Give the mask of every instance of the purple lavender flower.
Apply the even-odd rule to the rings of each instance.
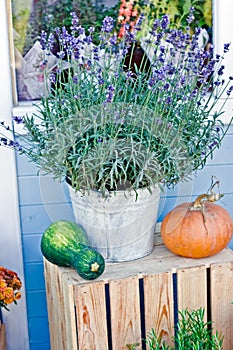
[[[13,116],[13,118],[12,118],[14,122],[16,122],[18,124],[23,124],[24,122],[24,117],[20,116]]]
[[[219,54],[216,54],[216,62],[219,62],[221,57]]]
[[[93,41],[91,36],[89,36],[91,35],[87,36],[84,38],[84,42],[88,44],[89,46],[92,42]]]
[[[167,81],[164,85],[164,89],[167,90],[169,90],[170,86],[170,85]]]
[[[85,29],[82,27],[80,25],[78,29],[79,35],[84,35],[85,33]]]
[[[74,12],[71,13],[72,21],[71,29],[73,32],[78,31],[78,28],[79,18],[78,18],[76,13]]]
[[[99,85],[103,85],[105,82],[104,78],[100,77],[99,76],[98,81]]]
[[[232,86],[227,90],[226,94],[229,96],[230,96],[233,90],[233,86]]]
[[[188,24],[190,24],[195,20],[194,13],[195,8],[192,6],[191,8],[190,6],[189,14],[190,15],[188,15],[186,20]]]
[[[47,39],[47,34],[43,29],[40,36],[40,42],[41,48],[42,50],[46,50],[47,46],[47,42],[46,37]]]
[[[225,68],[222,64],[219,70],[218,69],[218,74],[219,76],[223,75],[224,71],[224,67]]]
[[[164,30],[166,30],[170,22],[169,17],[168,15],[164,15],[161,20],[161,28]]]
[[[227,53],[229,51],[230,43],[225,43],[224,46],[224,53]]]
[[[7,146],[8,145],[8,141],[7,138],[3,137],[1,137],[0,140],[0,144],[4,144],[2,145]]]
[[[128,80],[132,78],[133,76],[133,75],[132,71],[128,71],[127,73],[126,71],[126,79]]]
[[[216,125],[215,130],[218,134],[221,130],[222,129],[218,126],[217,127]]]
[[[89,33],[94,33],[95,31],[95,27],[89,27],[88,29]]]
[[[167,96],[169,97],[166,97],[165,103],[169,105],[172,103],[172,99],[171,96]]]
[[[108,16],[106,16],[103,21],[102,24],[102,26],[101,31],[105,33],[110,33],[114,28],[114,21],[112,17]]]
[[[53,33],[50,33],[48,38],[47,45],[47,49],[49,52],[53,49],[55,41],[55,37]]]
[[[114,35],[113,35],[109,38],[109,42],[111,46],[112,46],[116,45],[117,41],[117,37],[115,33]]]
[[[77,74],[73,76],[72,79],[75,85],[76,84],[77,84],[79,80]]]
[[[65,57],[65,52],[64,51],[61,51],[57,52],[57,55],[59,59],[64,59]]]
[[[159,19],[155,19],[153,23],[153,25],[152,29],[151,34],[154,35],[160,26],[160,20]]]
[[[22,148],[18,141],[9,140],[8,145],[8,146],[13,148],[17,150],[18,151],[22,151]]]
[[[215,87],[216,86],[220,86],[221,85],[221,81],[218,80],[214,82]]]
[[[111,83],[108,87],[108,88],[105,101],[104,100],[104,104],[109,103],[111,103],[113,101],[115,88]]]
[[[50,82],[54,84],[56,83],[56,74],[55,73],[51,73],[49,77]]]

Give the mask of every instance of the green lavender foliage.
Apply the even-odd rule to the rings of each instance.
[[[75,189],[84,191],[99,190],[105,195],[109,190],[114,191],[123,186],[135,190],[144,186],[150,191],[155,184],[171,187],[182,181],[188,180],[193,172],[203,168],[215,149],[219,147],[228,127],[223,128],[221,118],[227,98],[217,106],[223,95],[229,97],[233,89],[231,76],[224,81],[222,77],[224,69],[223,60],[229,49],[229,44],[224,44],[224,54],[213,57],[213,50],[207,51],[198,45],[199,29],[193,34],[188,30],[174,29],[169,24],[169,17],[165,15],[160,19],[155,19],[153,29],[144,44],[143,53],[139,64],[134,61],[138,48],[137,35],[140,30],[140,22],[134,33],[128,32],[123,39],[118,40],[113,19],[107,16],[104,20],[99,34],[99,44],[95,45],[92,38],[93,28],[86,34],[76,15],[72,13],[72,28],[59,28],[49,33],[43,32],[40,39],[44,54],[45,83],[49,78],[52,84],[47,95],[43,96],[37,110],[32,116],[13,117],[17,123],[22,122],[26,134],[18,135],[17,144],[0,135],[0,145],[13,147],[36,163],[43,172],[50,174],[60,181],[68,180]],[[46,68],[46,59],[56,49],[58,60],[56,72],[49,72]],[[150,67],[145,70],[147,58],[150,57]],[[9,129],[2,121],[0,127]]]
[[[177,325],[176,332],[173,343],[175,345],[171,347],[165,344],[157,335],[154,329],[149,332],[145,341],[147,345],[149,350],[170,350],[174,349],[179,350],[223,350],[223,336],[216,331],[214,333],[211,322],[205,322],[205,312],[204,308],[198,308],[200,309],[190,311],[187,309],[179,312],[179,320]],[[131,350],[135,350],[138,348],[136,344],[127,346]]]

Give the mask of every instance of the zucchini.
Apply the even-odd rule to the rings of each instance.
[[[84,230],[78,225],[72,222],[63,220],[52,223],[43,233],[41,241],[41,251],[44,257],[50,262],[59,266],[67,266],[75,268],[78,274],[83,278],[89,280],[97,278],[104,272],[105,266],[105,261],[101,254],[93,249],[88,247],[88,241]]]

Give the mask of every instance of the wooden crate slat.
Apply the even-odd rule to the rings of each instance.
[[[105,286],[103,282],[80,285],[75,285],[75,294],[74,294],[76,310],[77,321],[76,325],[77,329],[79,350],[103,350],[108,349],[108,336],[106,316],[105,293]]]
[[[233,253],[231,249],[226,249],[214,256],[201,259],[183,258],[176,255],[172,253],[163,245],[160,246],[156,246],[151,254],[143,258],[138,260],[121,263],[106,263],[106,268],[104,272],[98,279],[98,281],[103,281],[105,284],[112,280],[121,279],[138,276],[139,279],[150,274],[162,273],[164,272],[171,271],[175,272],[178,270],[176,269],[193,267],[203,265],[209,268],[212,263],[225,262],[229,262],[233,260]],[[89,284],[91,281],[85,280],[78,276],[75,270],[70,268],[61,268],[66,270],[70,277],[70,281],[74,284]]]
[[[46,280],[46,293],[48,312],[49,317],[50,331],[50,338],[51,348],[58,350],[69,349],[76,350],[77,338],[77,334],[76,330],[75,319],[73,291],[73,285],[69,285],[66,280],[66,270],[48,262],[45,258],[44,261]]]
[[[76,316],[74,304],[74,287],[72,283],[70,283],[68,277],[67,279],[67,274],[64,270],[60,277],[62,289],[61,297],[63,301],[62,304],[63,304],[64,312],[64,329],[63,333],[65,337],[65,348],[67,349],[78,350],[77,345],[77,339],[76,320]]]
[[[64,307],[61,304],[61,300],[59,286],[60,284],[58,279],[59,277],[56,271],[56,266],[50,263],[44,258],[44,262],[46,281],[46,293],[48,313],[49,317],[50,339],[51,348],[53,349],[62,350],[62,331],[61,327],[62,315],[59,310]]]
[[[6,350],[6,331],[5,324],[2,324],[0,320],[0,350]]]
[[[232,261],[233,257],[233,252],[227,249],[214,256],[201,259],[183,258],[172,253],[164,246],[160,246],[156,246],[151,254],[143,258],[138,260],[121,263],[110,263],[106,264],[106,269],[102,276],[100,276],[100,279],[106,281],[106,282],[117,279],[123,279],[127,277],[133,277],[138,276],[139,278],[150,274],[161,273],[173,270],[175,273],[177,269],[184,268],[188,268],[203,265],[209,267],[213,263],[225,261]],[[89,283],[87,281],[81,283]]]
[[[174,304],[173,299],[173,291],[172,272],[167,272],[169,273],[165,273],[147,276],[144,277],[144,297],[145,313],[146,317],[145,319],[146,335],[153,327],[157,335],[170,346],[173,344],[171,340],[174,335],[174,315],[173,308]]]
[[[183,310],[187,308],[191,311],[192,310],[197,309],[201,307],[207,309],[207,271],[206,266],[200,266],[196,267],[183,269],[177,269],[177,292],[178,310]],[[207,312],[205,312],[205,317],[207,317]]]
[[[139,287],[139,283],[138,278],[128,278],[128,279],[112,281],[109,284],[110,303],[111,319],[112,348],[112,350],[124,350],[128,349],[126,344],[130,344],[139,343],[140,347],[137,349],[141,349],[141,337],[140,314],[140,306]]]
[[[224,350],[233,350],[233,304],[231,304],[233,301],[233,262],[228,263],[216,264],[211,265],[211,317],[213,324],[214,329],[220,332],[224,335]]]

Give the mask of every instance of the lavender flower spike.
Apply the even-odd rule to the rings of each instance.
[[[103,21],[101,30],[103,31],[101,32],[110,33],[114,28],[114,21],[112,17],[108,16],[106,16]]]
[[[12,118],[15,123],[16,121],[16,124],[23,124],[24,122],[24,118],[21,116],[13,116],[13,118]]]

